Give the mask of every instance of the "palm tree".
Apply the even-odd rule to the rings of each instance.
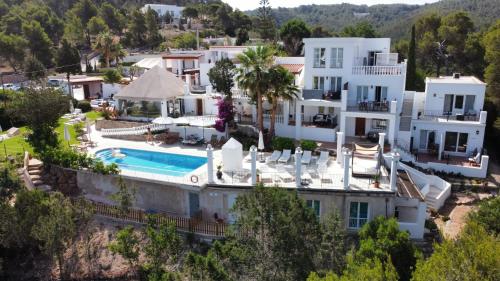
[[[240,61],[241,66],[237,71],[236,79],[240,88],[249,91],[252,99],[256,101],[258,117],[258,126],[261,131],[264,129],[263,120],[262,96],[266,94],[270,87],[268,81],[269,81],[268,77],[271,66],[272,67],[274,60],[274,50],[267,46],[258,46],[255,48],[249,48],[241,54],[236,57]]]
[[[298,95],[299,89],[294,83],[295,78],[293,74],[283,67],[278,65],[271,68],[268,76],[271,87],[270,91],[268,91],[266,97],[268,101],[272,106],[271,109],[271,113],[269,135],[270,139],[274,136],[275,132],[275,126],[276,116],[278,105],[278,100],[291,100]]]
[[[97,35],[96,40],[96,42],[94,46],[94,50],[95,50],[101,54],[105,59],[106,67],[109,67],[111,58],[112,58],[114,48],[116,48],[114,40],[114,37],[107,31],[101,33]]]

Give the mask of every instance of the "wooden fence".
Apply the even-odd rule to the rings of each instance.
[[[86,199],[79,198],[77,199],[72,199],[74,205],[83,207],[95,214],[98,215],[145,224],[151,219],[155,219],[157,224],[166,223],[172,223],[181,231],[192,232],[198,234],[219,237],[224,237],[227,228],[227,224],[221,223],[203,221],[199,215],[192,218],[178,217],[162,213],[158,213],[153,216],[142,210],[136,209],[130,209],[126,212],[124,212],[117,206],[108,205],[103,203],[86,200]]]

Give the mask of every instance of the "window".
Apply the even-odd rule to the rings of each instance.
[[[336,92],[340,92],[342,87],[342,78],[340,77],[330,77],[330,90]]]
[[[456,152],[466,152],[467,148],[468,138],[468,134],[466,133],[450,132],[446,132],[445,137],[445,144],[444,149],[445,151]]]
[[[357,101],[363,101],[368,99],[368,86],[357,86]]]
[[[368,203],[364,202],[351,202],[350,204],[349,219],[349,228],[359,228],[363,226],[368,220]]]
[[[313,209],[316,216],[319,217],[320,215],[320,201],[318,200],[308,200],[306,201],[307,207],[308,207]]]
[[[383,101],[387,101],[387,97],[388,87],[376,86],[375,91],[375,101],[381,102]]]
[[[324,77],[313,76],[313,89],[318,90],[324,90]]]
[[[465,104],[464,113],[472,113],[474,112],[474,108],[475,96],[473,95],[467,95],[465,99]]]
[[[372,119],[372,128],[375,129],[385,130],[387,127],[387,120],[381,119]]]
[[[325,57],[325,48],[315,48],[314,51],[314,68],[324,68],[326,64]]]
[[[318,108],[318,112],[319,114],[323,114],[324,113],[324,109],[326,109],[322,106],[319,106]]]
[[[328,113],[332,115],[334,114],[334,107],[328,107]]]
[[[332,48],[331,51],[331,60],[330,67],[333,68],[342,68],[343,66],[343,48]]]
[[[456,95],[455,100],[455,109],[463,109],[464,101],[464,96],[462,95]]]

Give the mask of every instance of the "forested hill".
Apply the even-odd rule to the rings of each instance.
[[[300,18],[310,25],[318,25],[323,27],[330,31],[338,32],[347,26],[355,24],[362,21],[367,21],[373,25],[382,36],[398,39],[408,34],[410,23],[414,22],[419,16],[430,12],[434,12],[445,15],[453,11],[462,10],[468,12],[476,27],[480,29],[488,26],[495,20],[500,18],[500,4],[499,0],[443,0],[437,3],[422,5],[410,5],[400,4],[367,6],[367,5],[340,4],[330,5],[305,5],[294,8],[281,8],[273,9],[273,12],[279,26],[283,23],[292,18]],[[251,11],[250,14],[255,14],[255,11]]]

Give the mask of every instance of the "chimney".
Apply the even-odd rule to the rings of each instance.
[[[453,78],[455,79],[459,79],[461,74],[459,73],[453,73]]]

